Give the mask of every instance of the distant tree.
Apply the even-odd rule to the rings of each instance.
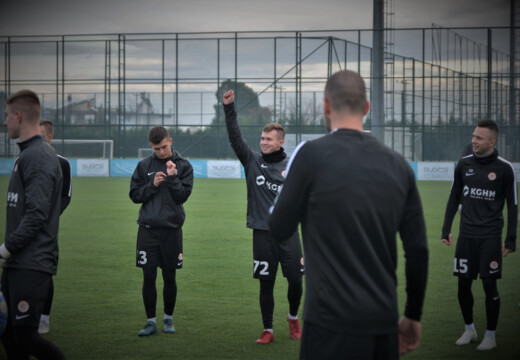
[[[294,99],[289,100],[287,108],[287,115],[281,118],[279,122],[286,128],[287,132],[294,132],[298,131],[302,133],[322,133],[324,126],[323,106],[321,104],[315,105],[312,99],[306,98],[301,106],[301,118],[297,121],[296,104]]]
[[[218,103],[214,106],[216,117],[212,120],[212,125],[224,124],[224,117],[222,105],[222,95],[229,90],[234,90],[235,94],[235,109],[238,116],[239,125],[255,125],[262,126],[272,121],[272,112],[270,108],[260,106],[259,100],[258,96],[254,90],[242,82],[238,82],[228,79],[221,84],[215,94]],[[247,132],[243,126],[242,132]]]

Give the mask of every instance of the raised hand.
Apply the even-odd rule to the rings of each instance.
[[[226,105],[230,104],[234,102],[234,91],[232,90],[227,90],[223,95],[223,101],[224,105]]]

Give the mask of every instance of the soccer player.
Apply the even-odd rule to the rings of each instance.
[[[223,96],[226,124],[230,143],[238,158],[244,167],[247,187],[247,227],[253,229],[253,277],[259,279],[260,287],[259,301],[264,329],[260,337],[255,341],[260,344],[267,344],[274,341],[273,324],[274,296],[273,292],[279,263],[281,264],[283,275],[288,279],[288,288],[287,295],[289,306],[288,321],[290,338],[295,339],[301,339],[301,331],[298,318],[298,310],[301,302],[302,292],[303,257],[298,233],[295,228],[287,237],[287,241],[277,244],[269,234],[267,221],[269,210],[278,191],[284,180],[283,176],[287,163],[286,154],[283,149],[285,130],[280,124],[274,123],[267,124],[262,131],[260,144],[261,154],[250,148],[241,135],[234,106],[234,90],[229,90]]]
[[[63,184],[61,194],[60,216],[70,203],[71,199],[71,170],[70,165],[67,159],[57,154],[63,177]],[[50,314],[54,292],[54,284],[51,278],[51,285],[47,296],[45,300],[43,311],[40,320],[38,331],[41,334],[45,334],[49,332],[50,328]],[[40,132],[46,141],[46,142],[50,144],[53,138],[54,132],[54,127],[52,121],[45,119],[41,119],[39,123],[40,125]]]
[[[22,90],[7,97],[5,109],[5,122],[10,138],[14,139],[19,138],[20,155],[15,162],[9,183],[7,199],[5,241],[0,247],[0,264],[3,268],[1,286],[9,308],[9,317],[6,330],[1,337],[8,359],[29,359],[30,354],[39,359],[66,359],[58,347],[38,334],[38,327],[44,301],[51,284],[52,276],[56,274],[58,259],[58,235],[62,181],[62,171],[54,149],[40,136],[39,124],[41,109],[39,98],[32,90]]]
[[[137,243],[136,266],[142,268],[143,276],[142,296],[147,317],[147,323],[137,335],[142,336],[148,336],[156,333],[156,313],[157,291],[156,287],[157,267],[161,267],[163,280],[163,302],[164,308],[163,329],[164,333],[176,333],[173,324],[173,314],[177,296],[176,269],[182,268],[183,262],[183,237],[182,226],[185,220],[185,211],[183,205],[190,196],[193,186],[193,169],[191,164],[172,148],[172,140],[166,128],[157,125],[149,131],[148,138],[153,154],[139,162],[132,176],[129,195],[133,202],[142,204],[139,211]]]
[[[486,298],[485,302],[487,322],[487,328],[481,343],[477,346],[477,350],[490,350],[496,347],[495,331],[497,326],[500,306],[500,299],[497,287],[497,279],[501,278],[502,270],[502,255],[506,256],[516,249],[516,236],[518,217],[518,209],[515,173],[511,164],[499,156],[495,147],[498,137],[498,126],[493,120],[480,120],[473,134],[473,153],[459,160],[454,173],[454,180],[446,208],[441,240],[448,245],[453,245],[451,227],[458,203],[462,204],[459,234],[455,251],[454,268],[453,274],[458,277],[458,298],[465,325],[465,330],[461,337],[456,341],[456,345],[465,345],[477,340],[477,334],[473,321],[473,305],[474,301],[471,289],[472,281],[480,274]],[[508,222],[507,233],[504,245],[502,245],[502,230],[504,223],[502,212],[506,200],[508,209]]]
[[[356,72],[339,70],[330,77],[325,85],[324,110],[326,128],[331,133],[321,138],[300,144],[291,158],[285,183],[275,203],[269,222],[272,236],[281,242],[301,224],[306,264],[306,294],[300,359],[398,359],[399,355],[418,348],[421,336],[421,317],[427,279],[428,251],[423,211],[413,172],[407,161],[368,133],[363,132],[362,122],[369,109],[364,81]],[[403,317],[399,322],[396,275],[397,259],[396,232],[400,233],[404,248],[407,298]]]

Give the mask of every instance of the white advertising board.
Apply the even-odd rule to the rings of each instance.
[[[417,174],[418,180],[423,180],[452,181],[454,172],[454,163],[450,162],[419,162],[417,165]]]
[[[77,159],[77,176],[85,176],[100,177],[109,176],[109,159]]]
[[[239,161],[222,161],[214,160],[216,161],[208,160],[207,165],[207,172],[208,178],[241,178],[241,165]]]

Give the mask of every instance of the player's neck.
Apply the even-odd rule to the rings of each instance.
[[[362,118],[354,117],[343,117],[335,120],[331,120],[331,128],[334,129],[348,129],[352,130],[363,131],[362,120]]]
[[[487,152],[483,154],[479,154],[475,153],[475,156],[481,158],[483,158],[491,156],[494,152],[494,147],[492,148],[490,148]]]
[[[20,128],[19,138],[20,142],[23,142],[37,135],[40,135],[39,126],[26,126]]]

